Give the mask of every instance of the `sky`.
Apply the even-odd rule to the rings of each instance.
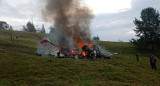
[[[133,30],[135,27],[134,23],[133,22],[135,18],[135,17],[139,19],[140,19],[140,14],[141,10],[148,7],[152,7],[160,11],[160,1],[158,0],[83,0],[83,4],[87,5],[93,12],[94,16],[94,18],[92,21],[91,28],[91,32],[92,36],[99,36],[101,40],[106,41],[128,41],[132,38],[136,38]],[[53,24],[44,21],[41,15],[42,7],[43,9],[44,5],[43,0],[0,0],[0,21],[5,21],[12,26],[14,30],[22,30],[22,26],[27,24],[26,23],[29,21],[33,21],[34,24],[36,28],[41,28],[43,23],[46,28],[47,32],[49,31],[48,27],[52,25]]]

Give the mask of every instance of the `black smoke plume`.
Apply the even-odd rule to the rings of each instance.
[[[46,2],[45,9],[43,11],[43,16],[46,21],[53,22],[55,27],[56,28],[58,33],[57,38],[57,40],[59,44],[59,46],[70,46],[71,44],[70,42],[74,40],[77,40],[77,42],[90,43],[91,41],[91,39],[90,24],[93,17],[92,12],[90,9],[85,6],[83,6],[79,3],[81,3],[81,0],[45,0]]]

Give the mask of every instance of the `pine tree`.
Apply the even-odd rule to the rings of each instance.
[[[43,24],[42,26],[41,33],[46,33],[44,26]]]
[[[138,46],[138,47],[145,48],[151,45],[152,46],[152,50],[154,50],[154,48],[157,44],[158,47],[160,44],[160,21],[159,12],[155,9],[151,7],[150,7],[143,9],[141,12],[141,20],[139,20],[136,18],[135,17],[134,24],[136,25],[136,29],[134,29],[135,32],[137,37],[139,37],[139,39],[134,39],[130,40],[130,42]]]

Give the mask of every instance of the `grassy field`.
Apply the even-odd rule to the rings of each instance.
[[[79,60],[68,58],[60,59],[52,57],[41,57],[35,55],[37,43],[42,39],[44,35],[42,34],[29,33],[25,32],[0,30],[0,86],[160,86],[160,64],[158,61],[157,64],[158,70],[152,70],[150,66],[149,57],[147,56],[147,52],[141,51],[140,54],[140,62],[137,62],[135,57],[136,51],[135,47],[131,44],[126,42],[106,42],[104,41],[98,42],[103,46],[113,53],[122,52],[121,54],[115,55],[113,60],[105,59],[96,59],[95,61],[91,61],[86,59],[82,60],[78,59]],[[15,39],[14,42],[10,40],[11,35],[18,36],[18,39]],[[158,49],[155,53],[160,57]]]

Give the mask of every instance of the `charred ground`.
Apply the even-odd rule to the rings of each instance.
[[[95,86],[99,85],[120,86],[133,86],[138,85],[142,86],[144,85],[155,86],[159,86],[160,84],[160,64],[158,61],[157,64],[158,70],[152,70],[149,63],[149,59],[146,52],[140,52],[140,62],[137,62],[135,56],[136,51],[134,47],[129,43],[123,42],[99,42],[99,43],[107,48],[113,53],[116,52],[122,52],[121,54],[117,55],[114,56],[115,60],[101,59],[96,59],[95,61],[85,60],[79,60],[67,58],[61,59],[56,59],[52,57],[42,57],[35,55],[36,47],[37,43],[44,37],[44,34],[28,33],[24,32],[14,31],[0,30],[0,85],[3,86],[9,86],[13,85],[16,86],[23,85],[21,86],[46,85],[53,85],[80,86]],[[18,36],[18,39],[14,41],[15,42],[10,41],[10,37],[11,35]],[[160,57],[159,53],[158,55],[159,49],[157,52],[158,57]]]

